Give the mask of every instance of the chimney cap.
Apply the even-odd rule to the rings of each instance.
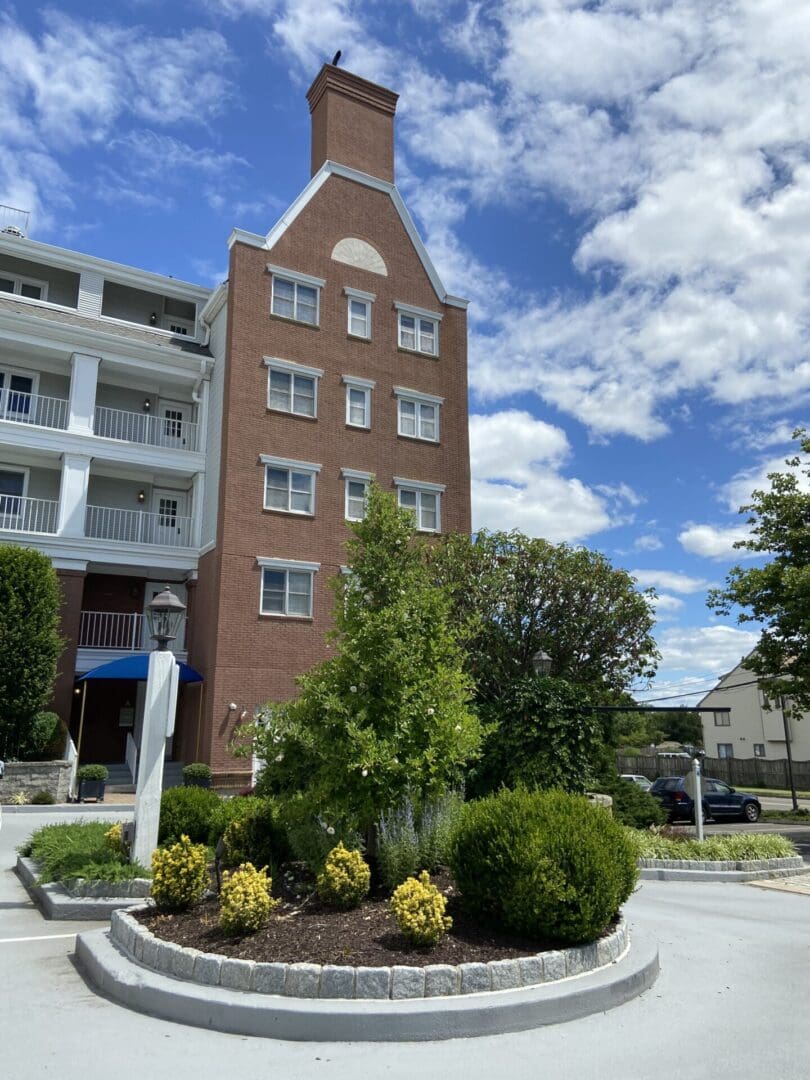
[[[312,113],[325,93],[330,90],[386,114],[393,116],[396,110],[396,105],[399,95],[388,89],[331,64],[324,64],[307,92],[307,99]]]

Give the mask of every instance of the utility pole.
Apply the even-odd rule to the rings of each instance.
[[[789,785],[790,786],[793,808],[794,812],[799,809],[796,788],[794,779],[790,732],[788,716],[786,712],[784,695],[780,695],[779,701],[782,714],[785,738]]]

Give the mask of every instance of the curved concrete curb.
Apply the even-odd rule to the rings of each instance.
[[[76,961],[97,990],[125,1007],[176,1022],[236,1034],[300,1041],[423,1041],[500,1034],[560,1023],[617,1007],[642,993],[654,983],[659,971],[658,946],[639,935],[619,962],[594,972],[535,987],[441,998],[388,1001],[311,999],[274,996],[196,985],[140,966],[115,946],[106,930],[80,933],[76,942]]]
[[[785,858],[731,861],[671,860],[640,859],[638,863],[640,880],[685,881],[710,881],[743,882],[755,880],[793,876],[807,868],[801,856]]]
[[[125,955],[147,968],[201,985],[307,999],[405,999],[434,998],[531,987],[589,973],[618,961],[628,948],[627,926],[623,918],[611,933],[592,943],[520,957],[481,963],[360,967],[306,963],[270,963],[239,959],[183,947],[156,936],[136,918],[138,911],[118,911],[112,915],[111,940]]]
[[[110,918],[113,912],[120,909],[142,904],[151,887],[151,879],[132,879],[114,886],[109,883],[93,883],[85,882],[77,886],[78,894],[68,890],[61,883],[36,884],[38,873],[37,863],[28,858],[18,857],[15,870],[18,876],[31,897],[40,907],[45,918],[51,920],[73,920],[102,921]],[[129,895],[107,895],[114,888],[131,890]]]

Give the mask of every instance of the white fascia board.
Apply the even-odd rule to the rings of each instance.
[[[441,322],[443,317],[441,313],[418,307],[404,302],[394,301],[393,307],[400,312],[439,322]]]
[[[284,267],[268,263],[267,270],[275,276],[289,279],[301,284],[307,285],[316,288],[322,288],[326,285],[326,280]]]
[[[394,476],[393,481],[395,486],[433,492],[444,493],[446,490],[446,485],[423,481],[403,478]]]
[[[352,376],[343,374],[341,377],[342,382],[348,386],[356,388],[373,390],[376,386],[376,381],[370,379]]]
[[[286,468],[315,473],[321,472],[322,464],[308,462],[261,454],[260,458],[261,464],[282,468]]]
[[[275,357],[264,356],[263,359],[264,365],[271,369],[318,378],[322,377],[324,372],[323,369],[305,365]]]
[[[372,472],[347,468],[341,468],[341,474],[344,478],[349,479],[369,482],[373,479],[375,474]]]
[[[367,302],[376,302],[376,294],[349,287],[344,285],[343,292],[347,297]]]
[[[444,297],[444,303],[449,306],[455,307],[463,310],[467,310],[471,300],[449,294]]]
[[[258,556],[256,558],[257,565],[262,568],[295,570],[304,571],[316,572],[320,570],[321,562],[314,562],[298,560]]]
[[[0,540],[18,545],[37,549],[53,560],[69,558],[124,567],[134,565],[154,572],[165,570],[185,571],[197,569],[198,551],[192,548],[176,548],[88,538],[25,533],[1,530]]]
[[[201,310],[199,316],[201,320],[210,325],[224,304],[226,303],[228,295],[228,282],[226,279],[217,287]]]
[[[246,231],[238,228],[234,228],[228,238],[227,244],[230,251],[234,243],[238,242],[257,248],[266,248],[266,241],[264,236]]]
[[[121,264],[25,238],[14,237],[8,234],[0,234],[0,252],[5,251],[17,258],[38,262],[76,272],[90,271],[102,274],[105,278],[147,290],[176,295],[181,298],[193,297],[197,301],[206,301],[212,290],[203,286],[158,274],[145,270]]]
[[[444,404],[445,399],[442,397],[403,387],[394,386],[393,391],[395,396],[441,405]]]
[[[384,193],[390,196],[436,294],[440,301],[454,307],[466,308],[468,301],[449,295],[446,291],[400,193],[395,185],[333,161],[327,160],[266,236],[265,245],[268,249],[272,248],[332,174]]]

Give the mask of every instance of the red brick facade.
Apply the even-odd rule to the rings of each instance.
[[[442,303],[388,193],[332,174],[269,251],[238,242],[231,248],[227,343],[218,521],[216,547],[201,558],[189,629],[189,662],[206,675],[199,756],[221,774],[247,767],[230,756],[226,744],[241,714],[270,699],[282,699],[295,693],[295,676],[324,658],[333,597],[327,583],[345,561],[344,468],[372,472],[382,487],[394,491],[394,476],[446,485],[441,501],[441,531],[470,531],[470,493],[467,406],[466,313],[462,307]],[[393,175],[393,94],[340,71],[335,83],[358,91],[347,98],[330,86],[321,90],[313,114],[313,161],[340,153],[338,162],[390,180]],[[320,562],[314,581],[312,619],[260,615],[261,570],[257,556]],[[262,454],[319,464],[313,517],[263,510],[264,476]],[[267,409],[267,356],[322,369],[315,420]],[[271,315],[272,276],[267,263],[323,280],[318,327]],[[442,398],[439,442],[422,441],[398,435],[396,385]],[[438,356],[428,356],[398,347],[398,302],[441,314]],[[370,430],[346,426],[346,390],[342,375],[373,380]],[[387,276],[331,259],[334,246],[346,237],[364,240],[384,259]],[[347,287],[373,294],[371,340],[360,340],[347,334]],[[197,722],[185,712],[182,757],[191,761],[189,730]]]

